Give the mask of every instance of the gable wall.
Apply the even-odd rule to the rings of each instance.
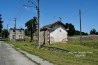
[[[52,26],[54,27],[50,29],[55,31],[52,31],[50,34],[50,41],[53,42],[58,42],[67,41],[67,33],[65,29],[62,25],[54,25],[56,26]]]

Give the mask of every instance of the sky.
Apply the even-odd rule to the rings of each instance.
[[[79,23],[80,25],[79,16],[79,9],[81,9],[82,26],[82,31],[85,32],[89,33],[91,29],[95,28],[98,32],[98,0],[40,0],[40,25],[42,28],[42,26],[50,24],[59,20],[60,20],[59,18],[60,16],[61,20],[64,24],[67,23],[72,23],[74,26],[76,30],[80,30],[80,27]],[[35,4],[36,6],[37,4],[37,0],[31,0],[34,4],[30,3],[32,2],[27,2],[30,0],[4,0],[0,0],[0,14],[2,15],[3,25],[4,28],[7,28],[7,24],[9,29],[14,27],[14,18],[18,18],[16,20],[17,25],[16,23],[17,28],[26,28],[25,25],[26,22],[31,19],[35,16],[37,16],[37,11],[34,5]],[[25,5],[27,6],[24,6]]]

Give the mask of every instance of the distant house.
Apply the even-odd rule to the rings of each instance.
[[[24,29],[18,29],[10,28],[9,32],[9,36],[10,40],[14,39],[19,40],[24,40],[25,32],[24,34]]]
[[[59,21],[55,22],[55,23],[44,26],[41,28],[40,36],[40,40],[42,44],[48,43],[52,44],[53,43],[62,42],[66,43],[67,40],[68,42],[67,36],[67,32],[65,26],[61,21]]]

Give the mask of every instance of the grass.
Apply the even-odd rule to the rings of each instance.
[[[36,55],[40,57],[53,63],[56,65],[98,65],[98,48],[94,47],[93,48],[89,45],[94,41],[86,41],[82,43],[84,44],[80,45],[79,42],[75,41],[72,41],[71,43],[71,41],[66,44],[60,43],[62,44],[56,43],[58,44],[47,45],[45,46],[54,47],[55,47],[71,51],[73,53],[65,53],[55,52],[43,49],[37,49],[39,48],[34,46],[31,44],[35,44],[33,42],[31,43],[27,41],[22,41],[24,42],[20,41],[15,41],[17,42],[13,41],[6,41],[11,44],[12,44],[17,48],[21,48],[23,50],[28,52],[28,53]],[[97,45],[97,40],[96,43]],[[80,54],[77,54],[78,53]]]

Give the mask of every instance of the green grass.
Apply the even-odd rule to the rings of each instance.
[[[59,44],[45,45],[51,47],[55,47],[71,51],[72,53],[79,52],[84,53],[82,52],[86,52],[83,54],[86,56],[82,56],[80,53],[80,57],[79,54],[77,57],[77,54],[65,53],[55,52],[43,49],[37,49],[39,48],[34,46],[31,44],[35,44],[33,43],[34,42],[30,43],[27,41],[22,41],[24,42],[20,41],[15,41],[17,42],[13,41],[6,41],[11,44],[12,44],[17,48],[21,48],[21,49],[30,53],[38,56],[53,63],[57,65],[98,65],[98,49],[95,48],[95,49],[89,46],[88,44],[92,42],[91,41],[87,42],[86,40],[85,43],[83,42],[85,45],[84,47],[84,45],[80,45],[79,42],[73,41],[74,42],[69,42],[66,44],[62,43],[62,44],[57,43]],[[92,53],[87,53],[90,52]]]

